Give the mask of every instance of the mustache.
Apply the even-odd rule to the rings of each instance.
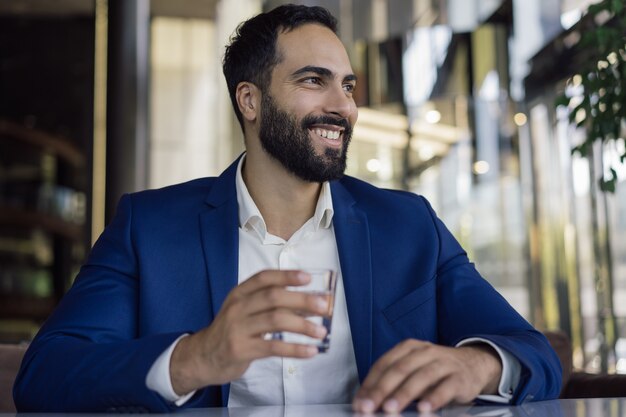
[[[308,115],[304,117],[301,123],[302,127],[306,129],[313,125],[320,124],[325,124],[338,126],[344,128],[346,132],[351,132],[352,128],[351,124],[347,119],[343,118],[333,118],[335,117],[325,115],[321,116]]]

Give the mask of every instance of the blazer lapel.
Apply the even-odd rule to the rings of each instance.
[[[201,213],[200,222],[203,250],[205,260],[210,292],[210,300],[212,308],[213,318],[217,315],[227,295],[238,284],[238,207],[235,183],[237,165],[239,158],[217,179],[206,200],[209,209]],[[222,388],[222,406],[227,404],[229,392],[229,384],[224,384]]]
[[[373,300],[372,287],[371,250],[368,219],[366,213],[357,207],[356,203],[350,194],[340,182],[331,182],[334,215],[333,221],[346,297],[350,325],[359,376],[361,383],[366,376],[371,364],[372,356],[372,304]]]

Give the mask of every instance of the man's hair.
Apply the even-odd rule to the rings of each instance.
[[[319,24],[327,27],[335,33],[337,32],[337,20],[324,8],[316,6],[311,7],[290,4],[278,7],[268,12],[260,14],[240,24],[230,39],[230,43],[226,47],[223,63],[223,70],[232,104],[240,124],[243,130],[243,118],[236,101],[236,89],[238,84],[244,81],[254,83],[264,94],[269,86],[272,70],[283,58],[277,53],[276,46],[277,37],[279,33],[288,32],[302,25],[309,23]]]

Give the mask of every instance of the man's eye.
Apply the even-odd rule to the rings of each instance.
[[[350,93],[354,92],[356,86],[352,84],[345,84],[343,88],[344,88],[345,91]]]
[[[321,79],[318,77],[308,77],[304,79],[303,78],[303,82],[309,84],[321,84]]]

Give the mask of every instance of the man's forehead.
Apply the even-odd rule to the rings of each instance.
[[[304,67],[324,67],[340,76],[344,76],[352,73],[352,68],[345,47],[333,31],[326,27],[318,24],[306,24],[292,30],[279,33],[277,40],[277,51],[279,55],[279,65],[287,67],[292,71],[296,71]]]

